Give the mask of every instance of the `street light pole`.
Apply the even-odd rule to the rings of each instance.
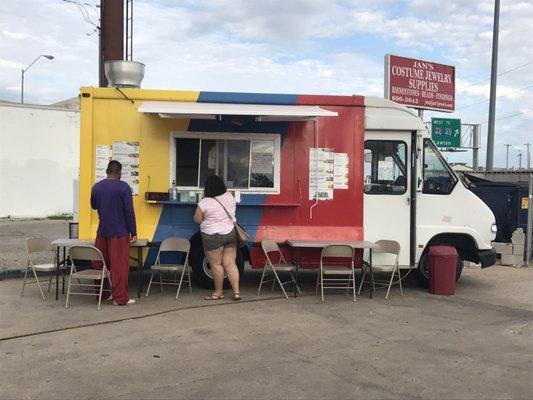
[[[50,55],[39,55],[29,66],[24,69],[21,70],[21,103],[24,103],[24,80],[25,72],[38,60],[42,57],[52,60],[54,59],[54,56]]]

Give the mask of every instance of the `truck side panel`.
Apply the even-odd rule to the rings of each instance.
[[[242,200],[238,207],[237,218],[247,229],[254,243],[268,236],[282,243],[289,238],[354,240],[363,239],[363,203],[362,190],[364,123],[363,97],[353,96],[307,96],[263,94],[162,91],[139,89],[123,89],[132,102],[113,89],[103,88],[82,88],[82,92],[90,93],[91,98],[82,98],[82,145],[80,191],[80,237],[94,237],[98,221],[97,214],[89,209],[88,202],[94,178],[95,146],[99,144],[112,144],[114,140],[140,141],[140,158],[139,195],[134,198],[139,236],[158,242],[169,236],[191,237],[199,230],[192,220],[195,204],[149,204],[143,199],[146,191],[168,191],[170,156],[170,132],[277,133],[281,138],[280,195],[242,194]],[[165,119],[158,116],[139,113],[137,109],[144,100],[219,102],[251,104],[293,104],[316,105],[339,113],[338,117],[319,118],[317,125],[319,138],[315,138],[315,123],[311,121],[303,122],[257,122],[252,118],[244,118],[237,124],[230,117],[214,120]],[[349,155],[349,190],[334,190],[334,200],[318,202],[310,219],[310,209],[314,201],[309,200],[309,150],[313,147],[325,147]],[[154,262],[156,250],[152,249],[144,263]]]

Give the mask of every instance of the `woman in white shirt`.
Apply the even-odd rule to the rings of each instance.
[[[215,287],[214,292],[204,297],[205,300],[218,300],[224,298],[223,287],[224,273],[225,271],[233,290],[233,301],[242,300],[239,290],[239,273],[236,263],[236,255],[238,240],[235,228],[235,221],[236,201],[232,194],[228,192],[223,180],[218,176],[213,175],[205,179],[204,198],[199,202],[193,218],[196,223],[200,224],[201,235],[205,254],[213,272]]]

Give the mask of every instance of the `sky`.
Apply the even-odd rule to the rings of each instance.
[[[425,111],[424,120],[434,117],[460,118],[464,124],[481,124],[480,164],[484,165],[488,114],[494,0],[186,0],[134,0],[134,21],[133,59],[147,64],[143,87],[188,90],[281,93],[383,95],[384,56],[388,53],[456,66],[456,110],[453,114]],[[20,70],[27,67],[39,54],[52,54],[54,60],[40,59],[25,74],[25,102],[47,104],[76,96],[81,86],[98,86],[98,34],[94,31],[98,21],[98,0],[82,0],[85,10],[66,0],[3,0],[0,10],[0,100],[20,101]],[[501,0],[499,57],[494,162],[495,167],[504,167],[506,162],[505,143],[509,144],[509,167],[518,166],[518,154],[523,153],[522,166],[526,164],[526,142],[533,142],[533,34],[533,0]],[[471,162],[471,151],[460,153],[444,153],[449,162]]]

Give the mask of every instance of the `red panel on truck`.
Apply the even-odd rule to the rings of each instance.
[[[324,117],[318,119],[316,133],[314,122],[291,122],[281,151],[281,178],[280,195],[267,197],[255,238],[256,243],[267,237],[282,243],[290,239],[308,240],[312,239],[335,240],[363,240],[363,199],[364,137],[364,98],[360,96],[319,96],[307,95],[298,97],[298,104],[315,105],[338,113],[338,117]],[[316,200],[309,200],[309,150],[316,147],[328,148],[337,153],[347,153],[349,160],[349,174],[348,189],[335,189],[333,199],[319,202],[311,209]],[[275,204],[295,204],[290,207],[276,207]]]

